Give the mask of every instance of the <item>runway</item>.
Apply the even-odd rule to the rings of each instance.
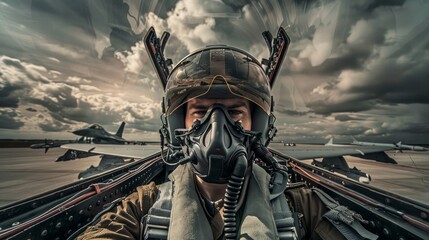
[[[50,149],[45,155],[43,149],[17,148],[0,148],[0,206],[38,194],[64,185],[78,180],[78,174],[92,165],[97,166],[101,157],[97,156],[65,162],[55,162],[58,156],[62,155],[67,150],[59,148]]]
[[[344,156],[350,168],[355,167],[371,176],[372,180],[369,184],[373,186],[429,205],[429,152],[403,151],[402,153],[392,150],[385,153],[399,164],[386,163],[349,156]],[[294,147],[287,147],[289,150],[295,148],[299,151],[309,146],[309,149],[316,148],[320,151],[323,151],[324,145],[317,145],[299,144]],[[283,143],[273,143],[269,146],[275,149],[280,149],[284,146]],[[314,160],[310,159],[311,160],[302,160],[302,162],[310,164]]]
[[[96,156],[87,158],[64,162],[55,162],[58,156],[62,155],[66,150],[58,148],[50,149],[46,155],[42,149],[16,148],[0,148],[0,206],[2,206],[64,185],[73,182],[78,181],[77,177],[80,172],[85,170],[92,165],[97,166],[101,157]],[[354,157],[345,156],[350,167],[356,166],[359,169],[371,175],[372,179],[370,185],[428,204],[429,204],[429,152],[412,152],[396,153],[394,151],[386,153],[400,164],[397,165],[382,163],[369,160],[365,160]],[[311,163],[310,159],[303,162]]]
[[[398,164],[390,164],[367,160],[363,160],[356,157],[345,157],[350,167],[355,166],[362,171],[370,174],[372,180],[369,185],[371,185],[384,190],[390,191],[399,195],[416,200],[429,205],[429,152],[419,152],[405,151],[402,153],[395,153],[395,151],[388,151],[387,154],[398,162]]]

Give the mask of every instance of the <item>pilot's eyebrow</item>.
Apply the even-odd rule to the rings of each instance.
[[[237,103],[227,107],[230,109],[237,108],[248,106],[247,105],[245,101],[241,101]]]
[[[196,103],[189,106],[189,109],[204,109],[204,110],[209,108],[210,106],[205,105],[200,103]],[[246,106],[246,102],[244,101],[240,101],[236,103],[227,107],[229,109],[233,109],[237,108],[244,107]]]
[[[202,110],[206,110],[212,105],[209,105],[202,101],[198,99],[194,99],[196,100],[195,102],[190,104],[188,101],[187,106],[188,104],[187,108],[188,110],[193,109]],[[228,108],[226,109],[233,109],[237,108],[244,107],[248,106],[249,102],[245,100],[241,99],[236,99],[237,101],[231,105],[226,107]]]
[[[209,107],[205,105],[196,103],[197,104],[191,104],[193,105],[189,106],[189,109],[208,109]]]

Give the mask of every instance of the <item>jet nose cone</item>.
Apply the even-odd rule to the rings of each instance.
[[[73,134],[81,136],[85,135],[86,131],[86,129],[79,129],[71,132],[73,133]]]

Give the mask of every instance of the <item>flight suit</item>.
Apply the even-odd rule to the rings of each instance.
[[[180,166],[170,175],[175,185],[174,190],[176,197],[176,201],[173,200],[173,206],[169,234],[175,236],[179,239],[223,239],[223,232],[222,205],[212,216],[204,206],[201,195],[197,191],[194,182],[194,176],[186,166]],[[96,225],[88,227],[86,231],[79,236],[78,240],[91,239],[140,239],[144,227],[141,223],[142,217],[146,215],[156,199],[158,187],[152,182],[147,185],[138,187],[136,192],[126,197],[114,212],[106,213]],[[242,239],[277,239],[276,232],[269,199],[268,185],[269,177],[262,168],[254,167],[247,191],[246,199],[240,211],[238,235]],[[300,187],[289,190],[285,193],[294,211],[300,210],[302,214],[302,224],[305,230],[305,239],[344,239],[342,234],[321,216],[328,210],[310,189]]]

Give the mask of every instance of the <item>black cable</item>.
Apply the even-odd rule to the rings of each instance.
[[[267,148],[259,141],[260,142],[255,142],[252,146],[253,151],[255,152],[255,156],[261,160],[266,164],[269,166],[271,166],[273,171],[282,171],[287,172],[287,168],[279,163],[277,160]]]
[[[228,182],[225,194],[224,203],[224,215],[223,213],[224,221],[224,231],[226,239],[229,240],[236,239],[237,233],[237,227],[236,216],[238,201],[244,180],[244,177],[246,173],[247,167],[247,160],[244,154],[240,154],[237,158],[235,167],[231,177]]]

